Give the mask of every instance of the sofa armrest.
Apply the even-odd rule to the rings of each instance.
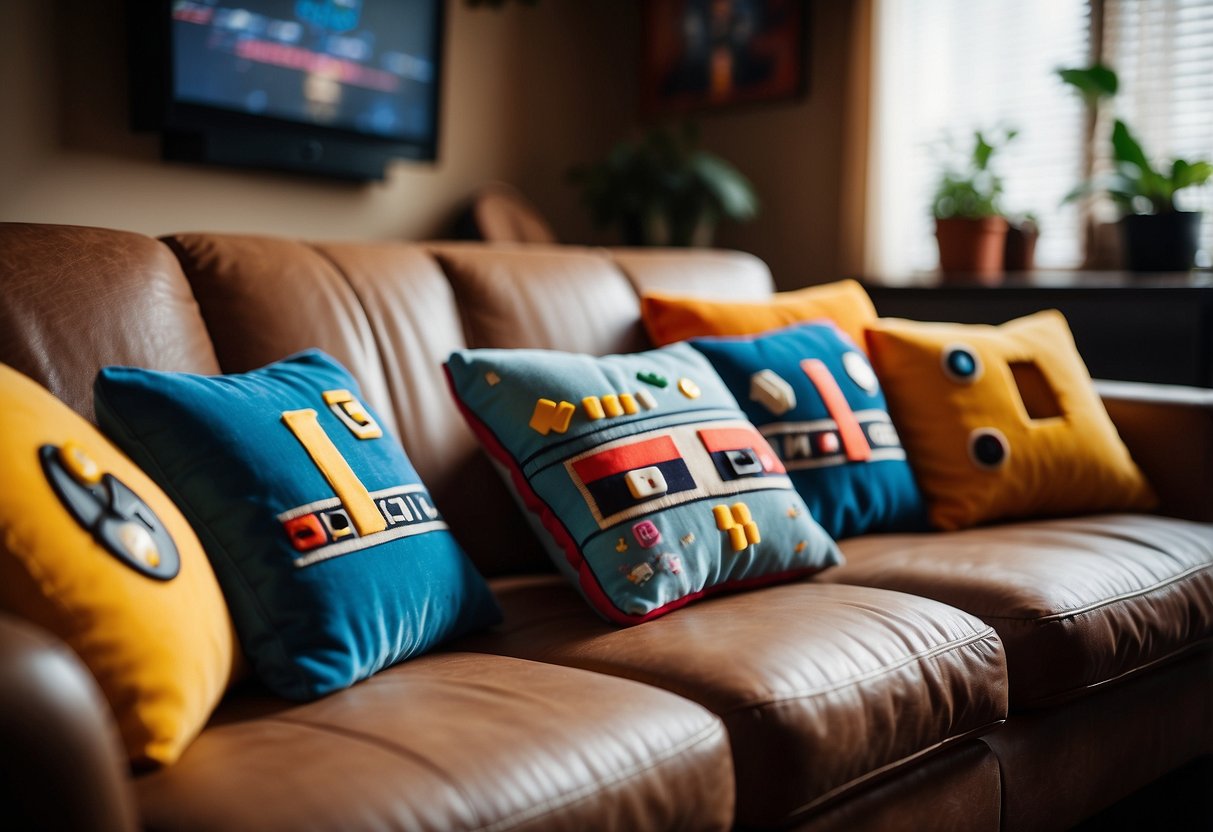
[[[1097,381],[1096,386],[1112,419],[1134,458],[1156,490],[1161,501],[1160,512],[1177,517],[1208,522],[1213,520],[1213,390],[1196,388],[1128,382]]]
[[[22,619],[0,613],[0,805],[5,829],[135,830],[136,816],[127,766],[109,710],[89,672],[66,645]]]

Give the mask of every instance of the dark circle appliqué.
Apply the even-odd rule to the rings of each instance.
[[[1002,432],[994,428],[978,428],[971,433],[969,439],[969,455],[975,465],[980,468],[987,470],[997,470],[1005,465],[1010,455],[1010,448],[1008,440]]]

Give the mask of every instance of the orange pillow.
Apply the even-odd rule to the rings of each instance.
[[[957,529],[1001,519],[1125,510],[1148,510],[1156,504],[1155,496],[1116,431],[1078,353],[1063,315],[1052,309],[997,326],[923,323],[885,319],[867,330],[869,352],[889,404],[890,411],[919,484],[927,498],[931,523],[942,529]]]
[[[772,295],[769,300],[760,302],[740,302],[651,293],[643,297],[641,308],[644,325],[653,343],[658,346],[698,337],[752,335],[812,320],[825,318],[832,321],[860,347],[864,347],[864,327],[878,320],[876,311],[866,291],[857,281],[850,279]]]

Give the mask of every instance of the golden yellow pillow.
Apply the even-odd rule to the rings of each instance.
[[[886,319],[867,329],[869,352],[917,480],[928,500],[931,522],[940,529],[956,529],[1001,519],[1153,508],[1157,499],[1117,433],[1093,385],[1063,316],[1052,309],[997,326],[924,323]]]
[[[877,314],[865,289],[852,279],[772,295],[768,301],[744,302],[705,299],[654,293],[642,297],[642,320],[653,343],[658,346],[697,337],[753,335],[803,322],[824,318],[832,321],[860,347],[864,347],[864,327],[877,321]]]
[[[140,767],[173,763],[202,728],[230,682],[238,655],[233,628],[214,573],[195,534],[167,496],[89,423],[32,380],[0,364],[0,456],[4,461],[4,475],[0,482],[0,606],[51,631],[71,646],[92,672],[112,708],[131,763]]]

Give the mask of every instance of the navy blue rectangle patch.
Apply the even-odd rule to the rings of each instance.
[[[681,459],[673,459],[643,468],[612,475],[596,480],[585,485],[596,505],[601,516],[606,517],[667,494],[693,490],[697,487],[686,463]],[[660,473],[660,482],[655,482],[643,473],[654,469]],[[639,489],[640,497],[633,494],[633,488]]]

